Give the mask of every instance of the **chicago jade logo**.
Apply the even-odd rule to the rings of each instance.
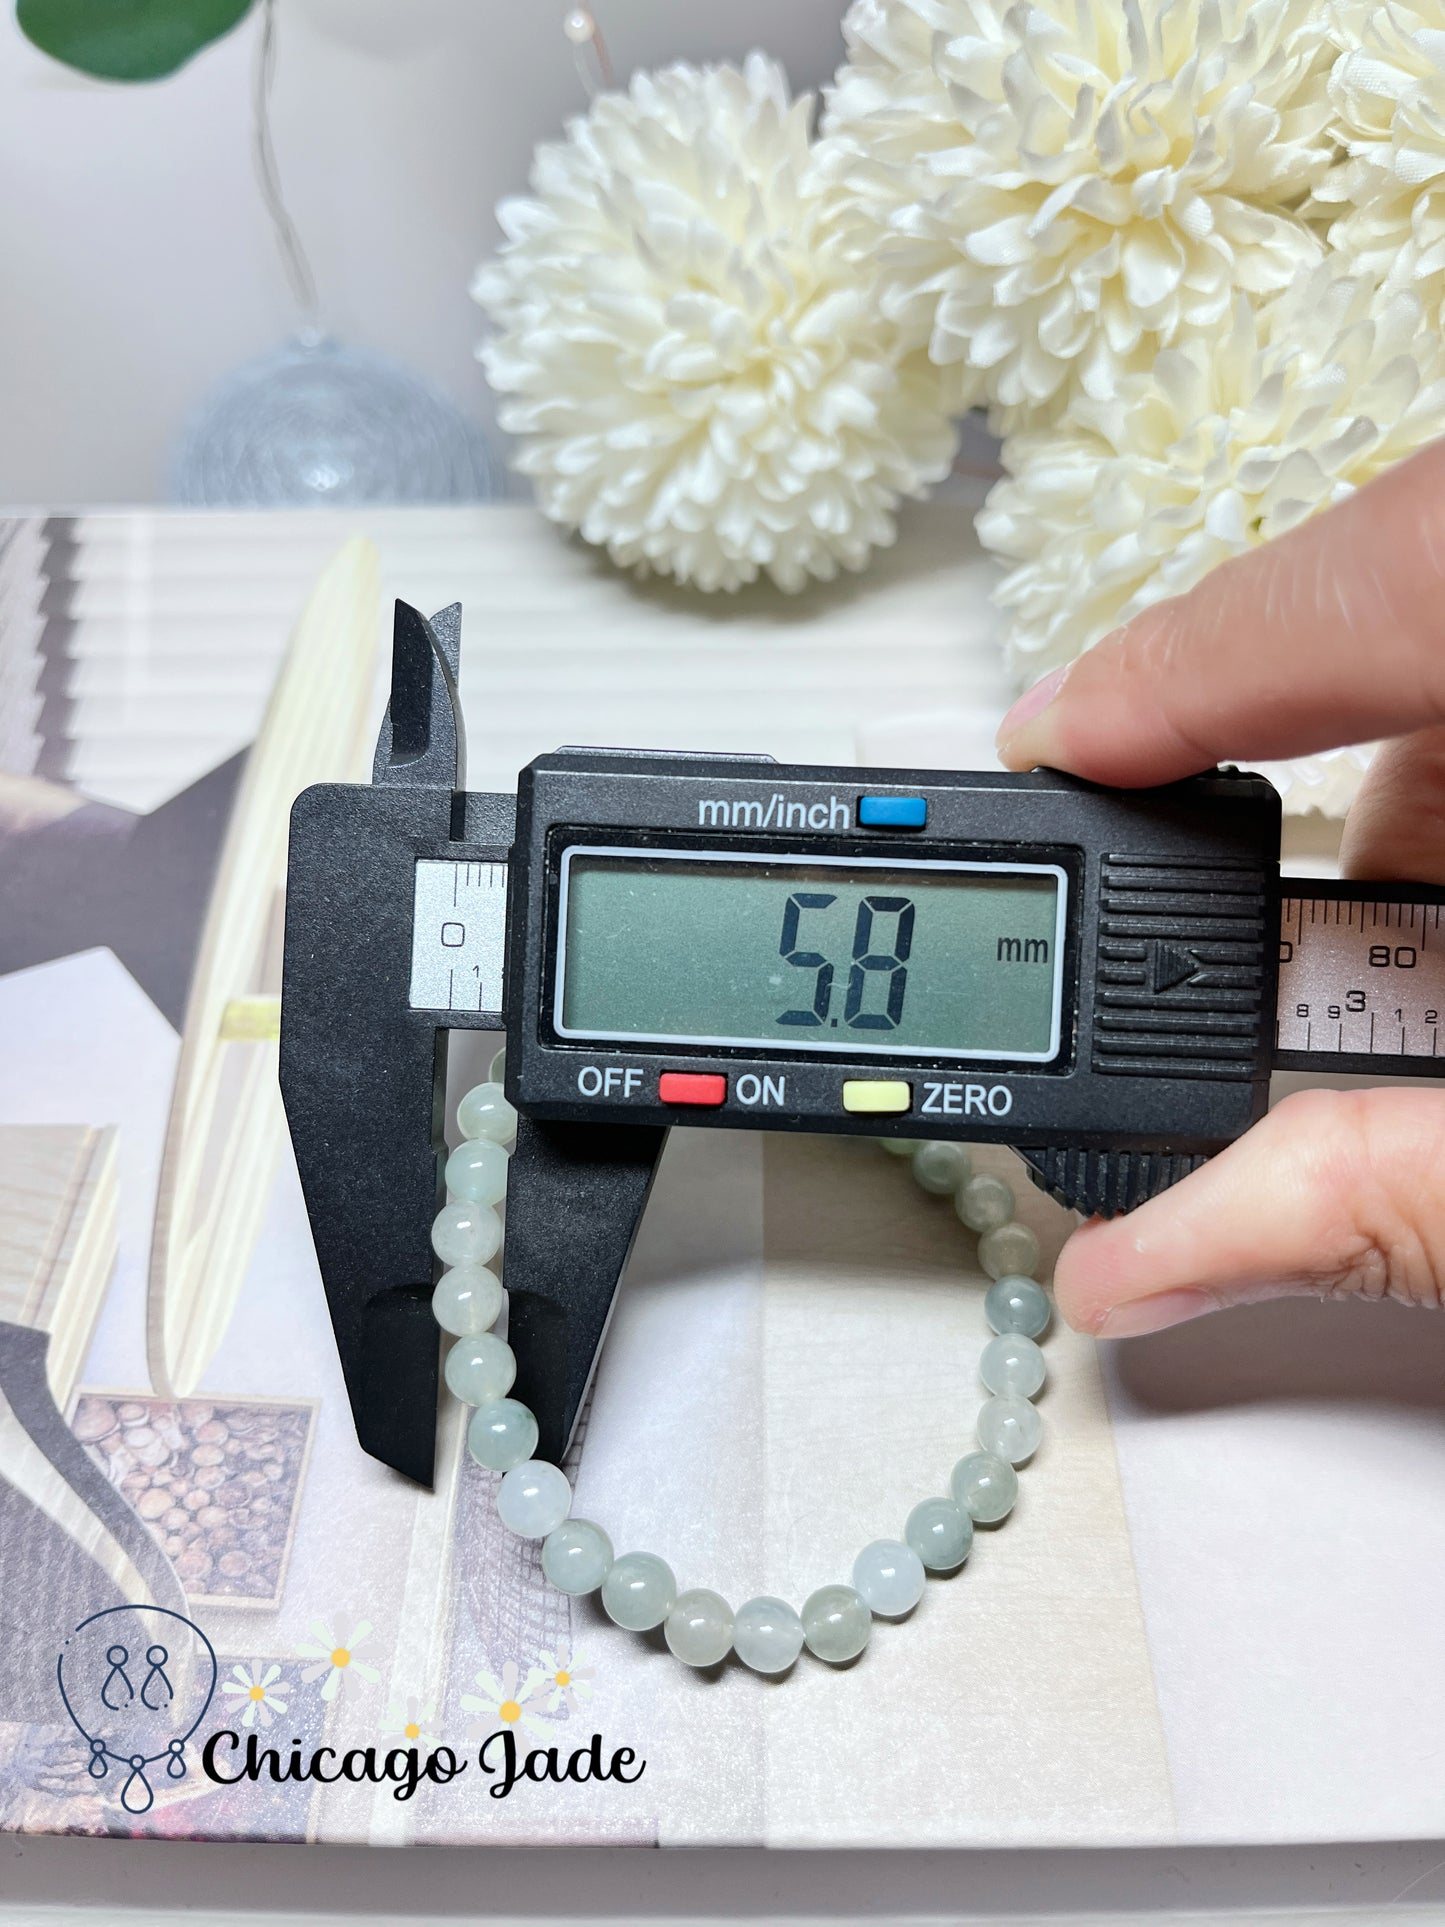
[[[63,1642],[56,1664],[57,1690],[68,1717],[88,1749],[87,1773],[97,1782],[110,1780],[125,1811],[135,1817],[149,1812],[163,1783],[185,1780],[188,1771],[187,1748],[211,1704],[217,1681],[217,1657],[205,1632],[181,1614],[158,1606],[124,1604],[94,1613],[76,1625]]]
[[[487,1778],[490,1797],[507,1798],[520,1783],[565,1785],[608,1781],[629,1785],[641,1778],[647,1763],[626,1745],[607,1751],[600,1733],[565,1754],[561,1746],[535,1747],[523,1753],[511,1728],[503,1727],[485,1737],[473,1758],[442,1744],[423,1751],[415,1745],[385,1749],[370,1745],[342,1750],[324,1746],[303,1755],[300,1740],[293,1740],[287,1753],[252,1734],[243,1742],[237,1731],[225,1728],[211,1734],[201,1750],[201,1767],[207,1778],[220,1785],[235,1785],[245,1781],[392,1784],[394,1800],[409,1801],[425,1783],[443,1789],[475,1766]]]
[[[65,1639],[57,1658],[56,1684],[67,1715],[88,1750],[87,1772],[134,1817],[149,1812],[165,1785],[185,1780],[196,1748],[203,1777],[214,1785],[296,1782],[391,1785],[395,1801],[410,1801],[426,1785],[442,1790],[473,1770],[483,1777],[492,1798],[505,1799],[520,1785],[634,1784],[648,1764],[629,1746],[609,1747],[599,1732],[577,1746],[539,1745],[523,1750],[508,1716],[521,1710],[510,1698],[498,1709],[501,1723],[483,1736],[473,1753],[443,1744],[304,1748],[301,1739],[271,1744],[258,1733],[220,1727],[201,1740],[198,1733],[216,1695],[220,1662],[204,1630],[177,1612],[155,1606],[122,1605],[84,1618]],[[264,1687],[258,1684],[245,1697],[264,1698]]]

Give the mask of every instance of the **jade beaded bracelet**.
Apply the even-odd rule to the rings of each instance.
[[[952,1141],[881,1140],[885,1151],[910,1158],[914,1179],[929,1193],[952,1196],[961,1223],[979,1234],[979,1260],[993,1281],[984,1298],[985,1317],[994,1334],[981,1355],[980,1374],[986,1394],[976,1421],[977,1445],[953,1467],[950,1495],[923,1498],[907,1516],[901,1539],[870,1542],[854,1560],[850,1584],[827,1584],[810,1595],[799,1612],[780,1599],[760,1595],[733,1609],[713,1590],[679,1589],[668,1563],[647,1551],[616,1554],[602,1527],[571,1516],[571,1484],[559,1467],[533,1457],[540,1431],[528,1406],[509,1396],[517,1366],[509,1344],[492,1329],[504,1311],[505,1291],[490,1262],[502,1244],[500,1215],[517,1115],[503,1093],[501,1053],[488,1081],[468,1092],[457,1109],[462,1140],[445,1167],[449,1200],[432,1225],[432,1246],[446,1268],[432,1295],[436,1321],[456,1339],[444,1363],[447,1386],[474,1411],[468,1426],[468,1449],[480,1465],[502,1475],[495,1500],[500,1518],[517,1535],[539,1541],[547,1581],[571,1596],[600,1592],[603,1608],[617,1625],[641,1633],[661,1626],[673,1655],[695,1668],[717,1665],[731,1652],[757,1672],[776,1675],[793,1666],[804,1646],[820,1660],[839,1664],[854,1659],[868,1644],[873,1618],[900,1619],[918,1605],[929,1573],[952,1573],[967,1560],[976,1525],[994,1526],[1008,1515],[1017,1497],[1017,1470],[1038,1448],[1043,1424],[1033,1401],[1045,1385],[1045,1364],[1038,1342],[1051,1319],[1048,1296],[1033,1277],[1040,1253],[1033,1232],[1014,1218],[1015,1196],[1005,1179],[972,1171],[967,1147]]]

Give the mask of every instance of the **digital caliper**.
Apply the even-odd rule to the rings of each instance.
[[[1085,1213],[1125,1211],[1195,1168],[1261,1117],[1273,1068],[1445,1074],[1437,1043],[1445,975],[1439,889],[1279,879],[1280,802],[1264,778],[1225,769],[1152,791],[1110,791],[1050,770],[1019,774],[787,766],[766,757],[564,748],[522,771],[517,796],[466,793],[458,706],[459,606],[430,620],[398,603],[391,694],[370,786],[320,785],[299,797],[292,815],[281,1030],[281,1087],[358,1433],[364,1449],[419,1481],[432,1478],[438,1362],[429,1228],[442,1197],[446,1039],[452,1029],[506,1030],[506,1092],[520,1114],[506,1207],[505,1278],[520,1394],[539,1417],[541,1457],[560,1458],[569,1442],[669,1125],[993,1140],[1013,1144],[1051,1195]]]

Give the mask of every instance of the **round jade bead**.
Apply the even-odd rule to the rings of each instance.
[[[561,1525],[568,1515],[571,1503],[571,1489],[567,1478],[557,1466],[538,1460],[528,1460],[507,1471],[498,1489],[496,1503],[499,1516],[514,1533],[529,1539],[544,1539]]]
[[[1015,1221],[990,1230],[980,1237],[978,1248],[979,1262],[984,1271],[995,1280],[1005,1275],[1030,1274],[1037,1268],[1040,1254],[1037,1238],[1029,1227]]]
[[[1015,1198],[1011,1186],[1002,1179],[990,1173],[979,1173],[966,1181],[955,1194],[955,1210],[965,1226],[978,1233],[987,1233],[1010,1222],[1015,1208]]]
[[[466,1093],[458,1105],[457,1116],[458,1129],[466,1139],[487,1139],[502,1145],[510,1142],[515,1135],[517,1114],[507,1099],[500,1083],[488,1081],[475,1087]]]
[[[835,1583],[818,1589],[805,1601],[801,1615],[806,1645],[817,1658],[836,1664],[851,1660],[864,1650],[871,1634],[871,1611],[855,1588]]]
[[[496,1205],[506,1194],[509,1157],[503,1146],[489,1139],[466,1140],[452,1152],[445,1167],[445,1187],[454,1197],[480,1205]]]
[[[498,1250],[502,1237],[501,1221],[496,1211],[489,1205],[454,1200],[443,1206],[434,1219],[431,1230],[431,1244],[438,1258],[449,1267],[483,1266]]]
[[[734,1617],[733,1644],[739,1658],[754,1671],[767,1675],[783,1673],[796,1662],[804,1642],[804,1626],[797,1612],[785,1602],[770,1596],[758,1596],[740,1605]]]
[[[536,1449],[539,1433],[537,1421],[527,1406],[514,1399],[502,1398],[479,1406],[468,1425],[468,1447],[475,1461],[489,1470],[507,1472],[531,1458]]]
[[[503,1308],[504,1294],[500,1281],[493,1272],[481,1266],[465,1266],[446,1270],[434,1289],[432,1300],[433,1315],[441,1328],[457,1337],[471,1337],[488,1330],[494,1325]]]
[[[732,1648],[734,1633],[734,1616],[725,1599],[708,1589],[693,1589],[678,1595],[664,1623],[664,1635],[669,1649],[683,1663],[696,1667],[709,1667],[720,1663]]]
[[[515,1381],[517,1366],[511,1347],[495,1333],[484,1332],[474,1336],[458,1339],[447,1354],[444,1367],[445,1380],[453,1395],[466,1404],[481,1407],[502,1399]]]
[[[998,1334],[1012,1332],[1037,1339],[1046,1329],[1050,1319],[1050,1307],[1047,1293],[1029,1276],[1005,1274],[999,1277],[987,1290],[984,1301],[985,1317],[991,1329]]]
[[[646,1631],[661,1625],[670,1613],[677,1596],[676,1581],[671,1569],[660,1557],[644,1552],[632,1552],[615,1559],[602,1585],[602,1601],[604,1608],[615,1623],[627,1630]]]
[[[992,1397],[984,1402],[979,1412],[976,1429],[979,1441],[984,1450],[1016,1466],[1028,1460],[1036,1450],[1042,1435],[1042,1420],[1035,1406],[1023,1399],[1012,1397]]]
[[[978,1524],[996,1524],[1007,1516],[1017,1499],[1018,1479],[1013,1465],[989,1452],[976,1452],[960,1460],[951,1474],[951,1488],[956,1504]]]
[[[913,1154],[912,1169],[914,1178],[924,1190],[936,1195],[948,1195],[955,1192],[970,1178],[971,1160],[965,1145],[947,1141],[926,1141],[917,1145]]]
[[[488,1077],[489,1082],[500,1086],[504,1083],[506,1056],[506,1049],[505,1045],[497,1050],[491,1062]]]
[[[885,1152],[896,1157],[913,1157],[917,1146],[917,1139],[898,1137],[880,1137],[876,1141]]]
[[[853,1586],[872,1613],[889,1618],[898,1618],[912,1611],[922,1597],[926,1583],[926,1574],[920,1555],[905,1542],[881,1540],[866,1545],[856,1557],[852,1571]]]
[[[595,1591],[602,1585],[613,1562],[613,1547],[605,1530],[588,1521],[570,1517],[548,1535],[542,1547],[542,1564],[545,1577],[558,1590],[573,1596],[581,1596]]]
[[[1046,1374],[1043,1354],[1033,1339],[1016,1333],[997,1335],[984,1348],[980,1362],[980,1374],[983,1384],[991,1393],[1014,1398],[1031,1399],[1042,1389]]]
[[[922,1501],[911,1510],[905,1525],[905,1540],[929,1571],[950,1573],[963,1564],[971,1549],[973,1537],[973,1522],[969,1514],[952,1501],[944,1498],[930,1498]]]

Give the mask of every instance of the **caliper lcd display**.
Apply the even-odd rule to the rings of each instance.
[[[564,1038],[835,1052],[1048,1061],[1058,1049],[1067,875],[1053,865],[815,857],[741,857],[703,852],[572,846],[563,853],[553,1028]]]

